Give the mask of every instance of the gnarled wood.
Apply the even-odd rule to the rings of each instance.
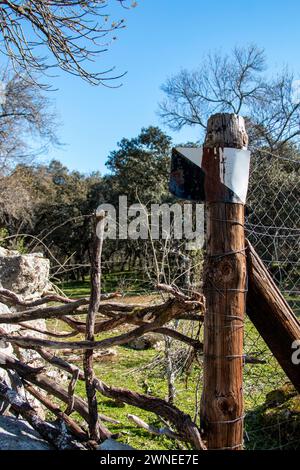
[[[91,290],[88,314],[86,320],[86,326],[85,337],[87,341],[93,342],[95,337],[95,328],[96,316],[99,309],[101,297],[101,259],[103,242],[104,222],[105,214],[103,210],[101,213],[95,216],[94,223],[94,229],[92,247],[91,272]],[[84,352],[83,365],[85,376],[85,385],[88,402],[89,412],[89,426],[90,438],[96,441],[105,439],[105,435],[101,435],[101,427],[99,427],[98,407],[95,387],[93,383],[94,376],[93,365],[93,357],[94,353],[93,349],[89,349]],[[97,229],[100,224],[100,234]]]
[[[32,407],[23,397],[13,390],[9,388],[6,384],[0,381],[0,397],[8,400],[14,410],[22,416],[43,438],[54,445],[58,450],[85,450],[84,446],[75,440],[73,436],[69,434],[67,430],[63,432],[55,426],[42,420],[35,410]]]
[[[47,397],[41,393],[35,388],[31,385],[25,382],[24,386],[26,390],[56,416],[64,421],[66,425],[69,430],[74,436],[81,441],[88,441],[88,436],[81,426],[80,426]]]

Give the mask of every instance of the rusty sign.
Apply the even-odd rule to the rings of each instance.
[[[226,148],[222,149],[197,147],[198,148],[178,147],[173,149],[172,156],[170,180],[169,187],[172,194],[181,199],[191,200],[201,202],[216,202],[245,203],[247,194],[249,174],[250,158],[250,151],[243,149]]]

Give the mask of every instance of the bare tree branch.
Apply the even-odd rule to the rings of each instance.
[[[124,19],[112,21],[106,9],[110,0],[53,0],[49,1],[31,0],[25,2],[2,0],[0,4],[0,34],[3,38],[0,42],[0,50],[7,56],[16,70],[22,69],[28,76],[33,77],[33,73],[46,73],[54,67],[58,67],[73,75],[78,76],[92,84],[98,85],[119,77],[112,75],[113,68],[102,72],[87,70],[85,66],[85,62],[94,62],[95,58],[107,50],[110,44],[115,38],[114,34],[125,26]],[[126,6],[127,2],[123,0],[116,0],[120,5]],[[41,55],[42,50],[45,54]]]

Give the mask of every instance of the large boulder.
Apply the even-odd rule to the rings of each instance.
[[[48,259],[44,258],[42,254],[21,254],[17,251],[9,250],[0,247],[0,288],[8,289],[16,294],[24,300],[28,300],[41,297],[41,295],[51,288],[49,281],[49,272],[50,264]],[[31,349],[15,348],[10,344],[4,341],[0,341],[0,348],[2,352],[13,356],[34,367],[42,365],[41,359],[37,352]],[[43,318],[27,322],[27,324],[42,330],[47,330],[46,322]],[[13,307],[0,303],[0,316],[12,312],[23,309],[17,306]],[[21,327],[15,324],[1,324],[0,327],[7,333],[12,333],[18,331]],[[43,415],[43,410],[40,406],[39,402],[33,398],[23,390],[24,393],[30,403],[39,410],[42,417]],[[37,332],[29,330],[23,330],[21,335],[44,338],[44,336]],[[12,384],[8,373],[0,368],[0,379],[4,379],[10,384]]]
[[[5,249],[0,246],[0,288],[8,289],[25,298],[39,297],[44,292],[49,289],[49,272],[50,264],[48,259],[44,258],[42,254],[35,253],[31,254],[20,254],[19,252]]]
[[[11,355],[13,354],[13,348],[11,344],[4,341],[5,340],[0,340],[0,351],[6,354]],[[9,382],[9,376],[7,372],[4,369],[0,368],[0,380],[4,380]],[[14,325],[4,325],[0,324],[1,328],[8,333],[9,333],[15,330]],[[0,304],[0,315],[6,314],[10,312],[9,308],[5,305],[1,303]],[[0,399],[0,403],[1,405],[1,401]]]
[[[26,421],[12,417],[4,416],[0,416],[0,450],[51,450],[54,448],[40,436]]]

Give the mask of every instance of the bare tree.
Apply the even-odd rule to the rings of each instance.
[[[82,0],[34,0],[20,1],[0,0],[0,35],[2,39],[0,43],[0,51],[7,55],[13,66],[17,71],[21,69],[30,75],[34,72],[45,72],[54,67],[58,67],[72,74],[76,75],[93,84],[100,84],[117,77],[110,76],[112,69],[101,72],[92,72],[87,70],[84,65],[86,61],[91,61],[102,52],[106,51],[114,33],[124,27],[124,20],[111,21],[110,16],[106,10],[110,0],[94,0],[90,1]],[[128,8],[127,0],[115,0],[122,6]],[[47,50],[45,56],[40,55],[43,50]],[[55,61],[50,64],[50,57]],[[131,6],[136,6],[134,1]]]
[[[267,66],[264,51],[253,45],[243,48],[235,48],[230,56],[217,53],[208,55],[197,70],[191,71],[183,70],[176,75],[168,79],[162,88],[166,96],[165,100],[160,104],[160,114],[166,124],[174,130],[178,130],[185,126],[200,126],[204,132],[208,117],[217,112],[232,112],[237,114],[241,113],[247,117],[249,132],[251,141],[266,146],[273,151],[290,140],[297,141],[300,135],[300,97],[297,97],[294,88],[294,75],[285,69],[278,76],[270,79],[266,73]]]
[[[56,120],[55,115],[51,108],[51,101],[42,94],[40,89],[36,82],[22,77],[18,74],[11,75],[6,71],[2,71],[0,78],[3,85],[0,104],[0,175],[4,174],[12,168],[18,162],[28,160],[45,148],[48,144],[58,142],[55,136]],[[37,147],[37,140],[40,142]],[[32,145],[27,142],[31,141]]]

